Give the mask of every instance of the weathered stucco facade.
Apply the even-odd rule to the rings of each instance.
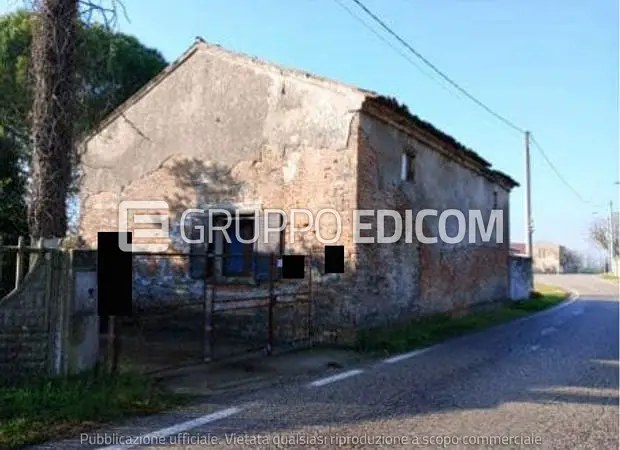
[[[394,108],[373,93],[300,72],[275,66],[198,41],[176,62],[109,117],[85,143],[81,197],[80,233],[85,242],[94,246],[98,231],[117,231],[118,203],[124,200],[166,200],[177,213],[188,208],[231,207],[252,210],[305,208],[315,213],[323,208],[337,209],[343,221],[339,244],[345,247],[347,273],[328,284],[319,292],[325,317],[337,328],[372,325],[408,316],[467,308],[473,304],[509,298],[508,206],[510,189],[516,185],[510,178],[490,169],[490,165],[440,132]],[[358,209],[394,209],[400,212],[452,208],[460,210],[480,209],[486,222],[492,209],[503,209],[503,243],[449,244],[424,245],[419,243],[354,244],[353,210]],[[286,232],[283,247],[286,253],[307,253],[312,250],[323,253],[313,229],[291,241]],[[416,155],[413,180],[402,179],[402,157],[407,152]],[[319,232],[325,239],[335,235],[336,223],[327,214],[321,219]],[[425,219],[426,234],[437,236],[437,217]],[[186,252],[188,248],[173,236],[176,251]],[[176,276],[187,277],[184,266]]]

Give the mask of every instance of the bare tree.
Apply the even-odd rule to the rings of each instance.
[[[591,224],[589,232],[590,238],[591,240],[596,246],[605,251],[609,251],[611,238],[611,232],[609,216],[608,217],[600,218],[596,220]],[[618,213],[614,213],[612,217],[613,229],[613,243],[614,255],[616,258],[619,254],[619,246],[620,238],[619,233],[620,229],[619,224],[619,217]]]

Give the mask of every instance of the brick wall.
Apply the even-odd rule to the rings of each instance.
[[[411,209],[413,217],[422,209],[456,209],[462,211],[467,219],[469,209],[482,210],[483,220],[487,221],[496,199],[498,209],[503,209],[503,244],[464,241],[459,244],[422,244],[417,242],[377,245],[366,244],[358,246],[358,251],[374,274],[360,290],[368,292],[367,311],[373,301],[373,289],[380,286],[382,311],[390,311],[392,317],[450,311],[463,311],[476,304],[505,299],[509,296],[508,275],[508,201],[509,193],[472,168],[436,150],[432,138],[396,126],[387,120],[363,114],[360,121],[358,205],[362,209],[396,209],[405,217],[404,210]],[[406,182],[401,181],[401,154],[408,150],[415,154],[414,181]],[[424,232],[426,236],[438,237],[438,217],[427,217],[424,221]],[[451,236],[455,235],[455,222],[448,220],[447,227]]]

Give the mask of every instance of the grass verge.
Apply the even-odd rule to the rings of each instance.
[[[602,279],[603,278],[612,281],[616,281],[616,282],[620,280],[620,277],[612,273],[605,273],[601,274]]]
[[[0,449],[15,449],[53,439],[60,439],[84,432],[104,423],[131,415],[150,414],[183,404],[189,399],[184,396],[174,395],[166,391],[150,380],[140,376],[123,374],[116,377],[77,376],[73,377],[40,379],[19,385],[7,387],[0,386]]]
[[[357,351],[384,355],[412,350],[434,344],[449,338],[458,336],[470,332],[477,331],[545,309],[557,304],[567,298],[569,294],[565,291],[551,286],[537,284],[530,299],[518,302],[504,303],[492,309],[474,313],[460,317],[453,317],[447,314],[438,314],[393,327],[377,328],[361,331],[357,337]]]

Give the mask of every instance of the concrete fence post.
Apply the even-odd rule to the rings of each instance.
[[[69,355],[71,343],[71,338],[74,286],[74,274],[73,270],[74,258],[73,250],[66,252],[60,252],[59,255],[61,257],[63,270],[62,277],[63,281],[59,299],[61,303],[62,322],[61,331],[61,340],[62,344],[61,349],[62,353],[61,360],[61,370],[64,375],[69,373]]]
[[[46,292],[45,294],[48,311],[46,315],[49,322],[50,342],[51,346],[50,350],[51,370],[53,374],[58,375],[63,373],[63,363],[65,348],[64,341],[65,335],[64,331],[65,323],[64,297],[65,281],[64,279],[66,267],[64,263],[64,254],[58,251],[60,239],[51,239],[47,240],[38,240],[37,245],[40,249],[49,249],[43,256],[47,269],[48,276]]]
[[[88,371],[95,368],[99,360],[99,318],[97,312],[97,288],[96,253],[92,251],[71,249],[73,250],[62,252],[65,266],[63,278],[65,284],[62,297],[64,315],[63,338],[63,374],[73,374]]]
[[[24,256],[25,238],[21,236],[18,239],[18,247],[16,255],[16,268],[15,285],[15,289],[18,289],[21,283],[24,270]]]
[[[63,359],[64,328],[65,324],[64,317],[64,301],[63,297],[64,281],[64,270],[62,254],[52,251],[51,255],[53,279],[53,288],[49,293],[51,296],[50,301],[56,310],[55,337],[55,346],[54,373],[60,375],[63,370]]]
[[[43,238],[40,238],[35,241],[35,240],[31,238],[31,248],[29,252],[28,250],[29,272],[40,260],[40,258],[46,257],[42,251],[35,251],[31,249],[34,248],[41,250],[45,249],[44,248],[44,242]]]

